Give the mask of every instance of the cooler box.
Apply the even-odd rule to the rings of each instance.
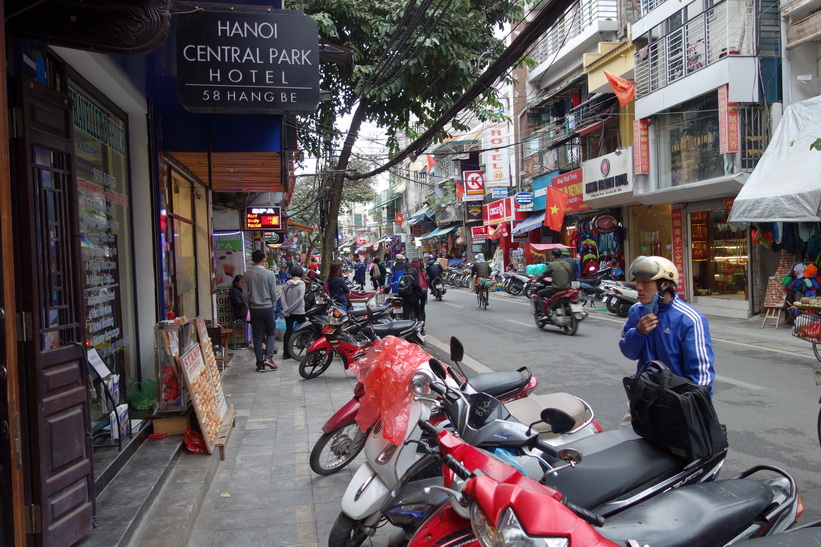
[[[546,270],[547,266],[546,264],[534,264],[526,266],[526,275],[536,276],[540,275]]]

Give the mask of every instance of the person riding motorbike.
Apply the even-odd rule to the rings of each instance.
[[[632,263],[629,270],[636,283],[639,301],[630,308],[619,345],[625,357],[637,360],[638,369],[647,362],[655,360],[663,362],[674,374],[688,378],[697,384],[710,386],[712,392],[715,375],[714,358],[708,324],[705,317],[677,296],[676,289],[680,279],[678,269],[670,260],[659,256],[639,256]]]
[[[544,303],[545,299],[549,299],[554,293],[571,288],[572,267],[562,259],[562,251],[558,248],[552,248],[551,253],[552,260],[542,274],[545,277],[551,277],[552,284],[543,289],[539,290],[536,294],[536,309],[538,314],[542,314],[544,309]]]
[[[440,263],[431,256],[428,261],[427,266],[428,280],[431,286],[435,280],[441,278],[444,271]]]
[[[485,259],[483,253],[477,253],[475,261],[471,269],[471,277],[472,281],[471,286],[471,290],[475,293],[475,287],[479,280],[483,278],[490,278],[491,274],[491,266]]]

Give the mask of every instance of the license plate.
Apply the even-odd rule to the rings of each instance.
[[[608,304],[607,303],[610,297],[609,295],[605,295],[602,300],[603,305],[604,304]]]
[[[576,312],[582,312],[582,305],[577,303],[571,303],[570,306],[571,311],[575,313]]]

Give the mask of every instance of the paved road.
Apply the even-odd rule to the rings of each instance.
[[[757,464],[766,463],[784,468],[796,478],[806,510],[803,522],[821,518],[821,475],[818,471],[821,454],[817,432],[819,389],[813,381],[813,366],[816,362],[809,344],[791,336],[788,329],[760,328],[761,323],[710,317],[717,372],[714,400],[718,415],[728,428],[731,449],[721,477],[725,478]],[[635,364],[621,355],[618,345],[623,320],[603,311],[592,311],[588,319],[582,322],[576,335],[569,337],[552,326],[540,331],[534,324],[527,299],[493,292],[488,310],[477,309],[474,296],[463,289],[449,289],[442,302],[430,301],[427,308],[429,338],[434,347],[445,349],[450,336],[457,336],[464,344],[468,363],[476,369],[512,370],[526,364],[540,380],[538,392],[565,391],[586,399],[597,412],[597,420],[605,429],[616,428],[627,409],[621,378],[635,371]]]

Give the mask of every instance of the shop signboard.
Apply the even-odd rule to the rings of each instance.
[[[489,188],[499,187],[506,188],[510,186],[510,178],[509,167],[510,159],[508,129],[507,122],[496,123],[486,122],[484,126],[483,137],[484,161],[488,174],[486,185]]]
[[[647,119],[640,119],[633,122],[634,139],[633,148],[633,162],[634,174],[650,174],[650,168],[649,129],[649,123]]]
[[[462,201],[465,202],[477,202],[481,203],[484,199],[484,194],[480,195],[474,195],[464,194],[462,197]]]
[[[551,172],[533,179],[533,192],[534,196],[533,207],[532,211],[540,211],[546,209],[546,198],[547,186],[550,185],[553,178],[558,175],[558,171],[553,171]]]
[[[483,222],[484,226],[496,225],[500,223],[509,222],[513,220],[522,220],[526,217],[527,213],[517,211],[515,205],[513,196],[490,203],[483,206]]]
[[[719,150],[720,154],[729,154],[738,152],[739,148],[739,133],[738,110],[738,103],[730,103],[728,99],[729,91],[729,83],[718,88],[719,133]]]
[[[287,112],[311,114],[319,104],[319,37],[316,21],[299,11],[275,10],[270,13],[259,13],[195,10],[177,15],[176,29],[177,91],[180,102],[190,112],[281,114]]]
[[[570,196],[566,204],[565,213],[573,213],[589,209],[589,205],[583,201],[583,173],[581,168],[553,177],[550,185],[566,193]]]
[[[281,213],[281,208],[278,206],[253,206],[245,208],[245,229],[249,231],[280,231],[283,227],[283,221]]]
[[[498,199],[502,198],[507,197],[508,193],[508,187],[491,187],[491,197],[494,199]]]
[[[488,226],[475,226],[471,228],[472,240],[476,242],[482,241],[483,242],[487,239],[488,235]]]
[[[216,304],[217,322],[221,325],[232,325],[234,318],[229,296],[229,292],[232,286],[234,277],[244,273],[246,264],[244,249],[244,232],[232,232],[230,233],[218,233],[213,236],[214,259],[214,271],[216,290]]]
[[[618,197],[628,198],[632,193],[633,176],[632,171],[632,155],[618,151],[583,162],[582,166],[584,183],[583,200],[589,202],[596,199]]]
[[[680,298],[686,299],[686,284],[683,279],[686,279],[685,270],[684,247],[683,211],[680,209],[673,209],[671,222],[672,224],[672,247],[673,257],[672,261],[679,271],[680,280],[683,280],[675,287]]]
[[[481,171],[464,171],[463,175],[465,183],[465,194],[470,196],[481,195],[485,194],[485,188],[484,173]]]
[[[466,216],[465,220],[469,223],[474,222],[482,222],[482,202],[471,202],[465,205]]]

